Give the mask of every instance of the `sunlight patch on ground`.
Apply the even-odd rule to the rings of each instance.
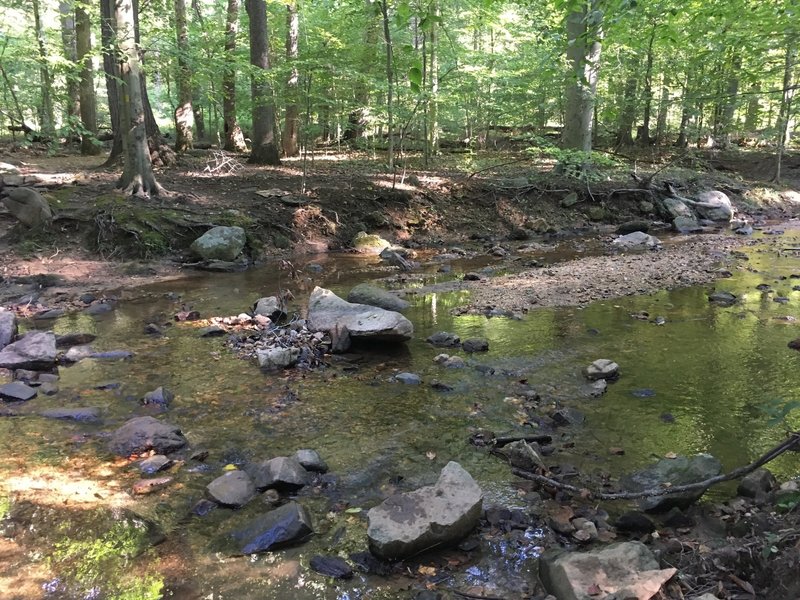
[[[15,501],[30,500],[39,504],[57,507],[79,504],[83,507],[101,506],[121,506],[130,503],[130,496],[114,481],[100,481],[86,478],[83,474],[77,472],[59,471],[44,466],[27,469],[24,473],[8,474],[3,483],[4,493],[13,497]]]

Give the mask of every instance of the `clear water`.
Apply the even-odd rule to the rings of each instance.
[[[159,581],[170,581],[173,597],[234,598],[395,598],[420,585],[420,577],[364,577],[336,584],[308,570],[308,559],[318,553],[343,554],[366,549],[364,515],[338,511],[334,505],[369,508],[391,493],[431,483],[449,460],[459,461],[485,489],[486,504],[524,505],[505,463],[468,443],[470,432],[483,427],[499,433],[524,431],[526,418],[514,395],[532,387],[541,393],[543,406],[570,405],[586,414],[586,424],[558,432],[556,445],[573,442],[549,459],[552,463],[573,465],[585,473],[618,475],[669,453],[711,452],[727,470],[746,464],[800,425],[800,410],[778,423],[770,423],[769,410],[800,398],[800,355],[785,344],[798,336],[799,326],[783,317],[800,317],[800,292],[792,290],[800,264],[793,252],[779,253],[775,248],[800,246],[791,233],[754,250],[733,277],[714,284],[741,296],[742,303],[726,309],[708,303],[706,286],[596,303],[586,308],[538,309],[521,320],[450,315],[466,297],[457,293],[413,296],[407,314],[416,327],[416,338],[405,346],[373,348],[351,363],[332,361],[330,368],[312,373],[261,373],[254,364],[234,358],[219,338],[199,339],[194,323],[174,323],[162,339],[144,335],[146,322],[166,323],[185,303],[206,317],[234,315],[249,309],[257,298],[291,288],[299,312],[315,284],[345,295],[352,285],[392,274],[373,259],[325,256],[308,261],[323,265],[322,273],[291,281],[275,264],[241,274],[201,275],[128,293],[116,311],[99,319],[74,314],[51,324],[57,332],[88,331],[98,334],[95,348],[133,350],[135,359],[121,362],[85,361],[61,370],[60,393],[52,398],[39,397],[25,405],[30,410],[66,405],[102,407],[105,423],[95,426],[25,417],[0,419],[0,447],[5,498],[48,481],[69,491],[70,482],[81,489],[66,507],[48,507],[36,559],[56,575],[41,586],[42,597],[152,597]],[[257,557],[228,558],[212,552],[216,535],[266,509],[257,499],[239,512],[219,509],[203,520],[186,514],[226,464],[289,454],[304,446],[317,449],[330,466],[336,485],[327,495],[310,493],[299,498],[314,514],[316,536],[306,545]],[[193,447],[210,450],[205,466],[189,462],[175,472],[176,483],[161,494],[130,499],[126,492],[140,476],[135,466],[107,455],[104,435],[133,414],[146,414],[137,399],[161,384],[176,392],[175,402],[163,418],[181,427]],[[68,553],[70,545],[98,537],[87,534],[108,505],[125,504],[165,526],[167,543],[136,558],[104,562],[102,551]],[[495,547],[462,572],[465,584],[487,579],[516,583],[528,576],[539,550],[534,539],[528,549]],[[431,347],[423,339],[437,330],[489,339],[490,352],[468,356],[466,369],[444,369],[432,361],[439,352],[460,353]],[[599,357],[618,362],[622,375],[600,399],[586,397],[581,369]],[[780,480],[800,475],[800,457],[790,452],[770,465]],[[488,266],[486,259],[454,264],[454,273],[441,276],[434,265],[424,271],[425,283]],[[423,386],[393,383],[390,376],[402,370],[421,374]],[[453,392],[439,393],[429,386],[434,379],[453,386]],[[54,547],[62,547],[62,567],[46,559]],[[117,390],[94,390],[96,383],[119,381]],[[52,504],[45,484],[40,494],[42,505]],[[765,282],[776,291],[767,295],[754,288]],[[788,296],[788,305],[772,302],[774,295]],[[609,455],[612,447],[624,448],[624,456]],[[632,318],[646,310],[651,320]],[[660,315],[665,325],[651,322]]]

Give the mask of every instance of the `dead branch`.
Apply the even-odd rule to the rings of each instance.
[[[530,157],[526,156],[526,157],[521,158],[510,161],[497,164],[491,166],[477,171],[472,172],[467,178],[468,180],[473,178],[476,175],[482,173],[501,167],[519,163],[522,162],[529,161]]]
[[[719,483],[738,479],[752,472],[776,458],[785,452],[800,445],[800,431],[789,432],[789,437],[780,444],[774,447],[751,464],[736,469],[727,474],[716,476],[699,482],[671,487],[653,488],[636,492],[624,492],[606,493],[579,488],[536,473],[512,467],[512,473],[522,478],[535,481],[545,486],[600,500],[626,500],[647,498],[703,490]]]

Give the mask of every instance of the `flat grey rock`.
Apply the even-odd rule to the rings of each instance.
[[[222,505],[238,508],[246,504],[255,496],[256,490],[254,483],[250,476],[243,471],[238,470],[227,472],[209,483],[206,489],[210,498]]]
[[[83,422],[94,422],[99,421],[101,412],[99,408],[95,407],[76,407],[74,408],[59,408],[42,411],[39,415],[46,418],[56,419],[73,420]]]
[[[0,385],[0,399],[8,401],[26,401],[34,398],[37,394],[37,390],[19,381],[15,381],[7,384]]]
[[[406,341],[412,338],[414,329],[412,323],[400,313],[362,304],[349,303],[328,290],[316,286],[309,299],[308,322],[310,330],[329,332],[343,328],[347,330],[351,339],[364,339],[399,342]]]
[[[112,434],[109,444],[110,451],[120,456],[129,456],[133,454],[139,454],[151,450],[164,454],[177,450],[185,446],[187,441],[178,427],[160,421],[150,416],[144,416],[130,419]]]
[[[56,352],[55,335],[51,332],[33,331],[28,333],[18,340],[5,346],[0,352],[0,368],[17,369],[44,370],[50,369],[56,365]]]

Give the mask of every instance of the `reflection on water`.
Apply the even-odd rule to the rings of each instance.
[[[749,267],[716,285],[742,296],[742,303],[728,309],[710,305],[705,288],[692,288],[598,303],[585,308],[539,309],[520,320],[450,315],[465,297],[456,293],[409,297],[416,338],[400,349],[374,348],[315,373],[261,373],[253,364],[234,359],[220,339],[200,339],[192,323],[171,323],[171,317],[186,304],[206,317],[242,313],[259,297],[289,288],[295,295],[293,308],[300,313],[313,285],[322,285],[344,296],[352,285],[391,274],[371,258],[315,256],[320,274],[301,269],[302,280],[290,280],[272,265],[241,274],[203,275],[135,291],[115,312],[96,319],[77,314],[54,322],[56,332],[87,331],[98,334],[97,349],[131,349],[136,356],[128,362],[85,361],[61,371],[60,393],[54,398],[36,398],[25,409],[38,410],[60,405],[99,406],[106,417],[102,426],[44,421],[35,417],[0,420],[0,450],[8,459],[2,467],[4,479],[33,465],[65,468],[80,457],[80,471],[123,491],[138,475],[132,465],[108,466],[102,433],[144,410],[137,400],[161,384],[177,394],[165,418],[181,426],[193,447],[209,449],[207,466],[179,470],[179,484],[160,496],[135,500],[135,509],[152,516],[182,541],[178,554],[195,588],[214,598],[365,598],[393,598],[404,582],[362,577],[336,588],[308,571],[308,558],[316,553],[344,554],[365,549],[364,514],[330,513],[329,499],[319,496],[301,498],[315,516],[316,537],[305,546],[251,559],[224,559],[207,551],[215,536],[230,525],[231,512],[220,508],[203,520],[184,517],[224,465],[284,455],[304,447],[316,448],[331,467],[336,500],[367,509],[392,492],[431,483],[449,460],[459,461],[484,487],[487,504],[521,505],[505,464],[468,444],[470,431],[483,427],[499,433],[529,428],[514,396],[533,388],[542,395],[542,410],[559,405],[576,407],[588,417],[584,426],[563,432],[562,441],[574,441],[574,448],[554,455],[549,460],[615,476],[669,453],[714,453],[728,470],[747,463],[782,438],[786,427],[800,428],[800,414],[790,414],[785,424],[769,424],[764,408],[800,399],[800,356],[785,345],[797,336],[797,325],[780,317],[800,317],[800,292],[792,289],[796,259],[756,252]],[[489,340],[490,352],[467,356],[465,369],[445,369],[432,361],[440,352],[461,353],[429,346],[424,338],[438,330]],[[598,400],[586,396],[581,369],[596,358],[609,358],[620,364],[621,378]],[[785,455],[771,465],[781,480],[800,473],[800,462],[795,454]],[[425,271],[425,284],[487,265],[457,262],[451,274],[439,274],[435,266]],[[390,380],[400,370],[421,374],[423,385],[403,385]],[[150,322],[170,324],[162,338],[145,336],[142,326]],[[534,534],[517,559],[535,559],[541,549]],[[233,517],[244,520],[265,509],[256,501]],[[488,567],[481,563],[466,573],[479,581]],[[429,386],[435,379],[454,388],[443,393]],[[760,283],[771,283],[774,294],[754,290]],[[609,456],[611,447],[624,447],[624,456]],[[789,297],[788,305],[771,302],[774,295]],[[103,382],[119,382],[110,389],[93,389]]]

